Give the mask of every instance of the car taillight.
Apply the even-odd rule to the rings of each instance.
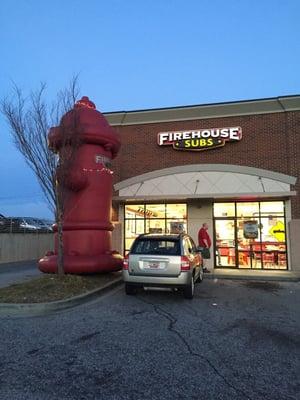
[[[181,256],[181,271],[189,271],[190,269],[190,264],[189,260],[187,256]]]
[[[128,270],[129,268],[129,257],[130,256],[126,255],[123,260],[123,270]]]

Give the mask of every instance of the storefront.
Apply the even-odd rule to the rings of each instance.
[[[279,98],[210,105],[181,107],[165,109],[109,113],[105,114],[107,119],[121,134],[122,150],[113,164],[115,188],[113,205],[115,230],[113,236],[114,247],[124,253],[128,251],[135,237],[142,233],[174,233],[184,231],[188,233],[197,241],[198,230],[204,222],[208,223],[213,244],[212,251],[211,267],[274,270],[294,270],[300,268],[300,252],[296,243],[300,241],[300,201],[299,197],[300,131],[300,95]]]
[[[250,202],[213,202],[213,224],[215,256],[214,265],[217,267],[238,268],[271,269],[287,269],[286,221],[284,201],[272,201]],[[135,238],[141,233],[169,233],[188,232],[187,203],[169,203],[153,204],[125,204],[124,235],[124,246],[125,254],[129,250]]]
[[[216,255],[215,265],[224,267],[237,268],[268,269],[287,269],[286,223],[284,201],[258,201],[253,202],[238,202],[214,203],[214,231]]]

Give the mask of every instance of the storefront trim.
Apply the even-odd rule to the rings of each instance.
[[[130,202],[142,201],[146,202],[150,200],[152,201],[159,200],[178,200],[199,199],[203,199],[212,200],[216,199],[221,200],[252,200],[260,198],[269,199],[276,198],[287,199],[298,194],[294,191],[290,191],[288,192],[274,192],[264,193],[260,192],[254,193],[236,193],[220,194],[220,193],[205,195],[197,195],[193,194],[189,195],[168,195],[167,197],[162,195],[160,196],[154,196],[149,195],[145,196],[142,195],[133,197],[127,196],[114,196],[113,201]]]
[[[263,178],[271,179],[277,181],[287,184],[294,185],[298,178],[291,176],[263,169],[255,168],[246,166],[242,166],[227,164],[191,164],[189,165],[184,165],[168,168],[153,171],[127,179],[118,183],[114,185],[114,189],[117,191],[125,188],[134,184],[143,183],[148,180],[153,179],[164,176],[171,175],[186,173],[191,172],[229,172],[248,175],[257,176]]]

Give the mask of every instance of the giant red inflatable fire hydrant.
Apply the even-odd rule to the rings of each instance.
[[[83,98],[75,104],[73,109],[64,115],[58,127],[51,128],[48,136],[50,148],[59,155],[61,162],[61,169],[57,168],[57,181],[62,194],[64,211],[63,216],[63,238],[64,272],[69,273],[89,273],[115,271],[122,268],[122,258],[120,254],[111,250],[111,237],[113,226],[111,222],[112,190],[112,172],[109,167],[111,161],[117,154],[120,147],[120,142],[118,134],[108,123],[104,117],[87,97]],[[56,272],[58,261],[58,238],[57,227],[55,227],[54,242],[55,240],[54,252],[49,252],[39,262],[39,269],[44,272]]]

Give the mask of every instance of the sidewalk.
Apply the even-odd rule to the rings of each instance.
[[[264,270],[251,270],[247,269],[243,270],[239,269],[228,269],[218,268],[213,270],[211,273],[205,274],[205,278],[212,279],[224,279],[243,280],[241,279],[250,280],[287,281],[291,281],[295,282],[300,280],[300,271],[286,271],[268,270],[270,271]]]
[[[39,270],[37,264],[37,260],[31,260],[29,261],[23,261],[10,263],[6,263],[0,264],[0,288],[8,286],[12,284],[24,282],[32,279],[41,275],[42,274]]]
[[[254,270],[244,269],[246,270],[236,269],[215,268],[211,273],[205,275],[205,279],[231,279],[235,280],[239,279],[254,280],[300,281],[300,269],[297,271]],[[30,261],[25,261],[10,263],[0,264],[0,288],[8,286],[15,283],[21,283],[42,275],[37,266],[37,260],[32,260]]]

